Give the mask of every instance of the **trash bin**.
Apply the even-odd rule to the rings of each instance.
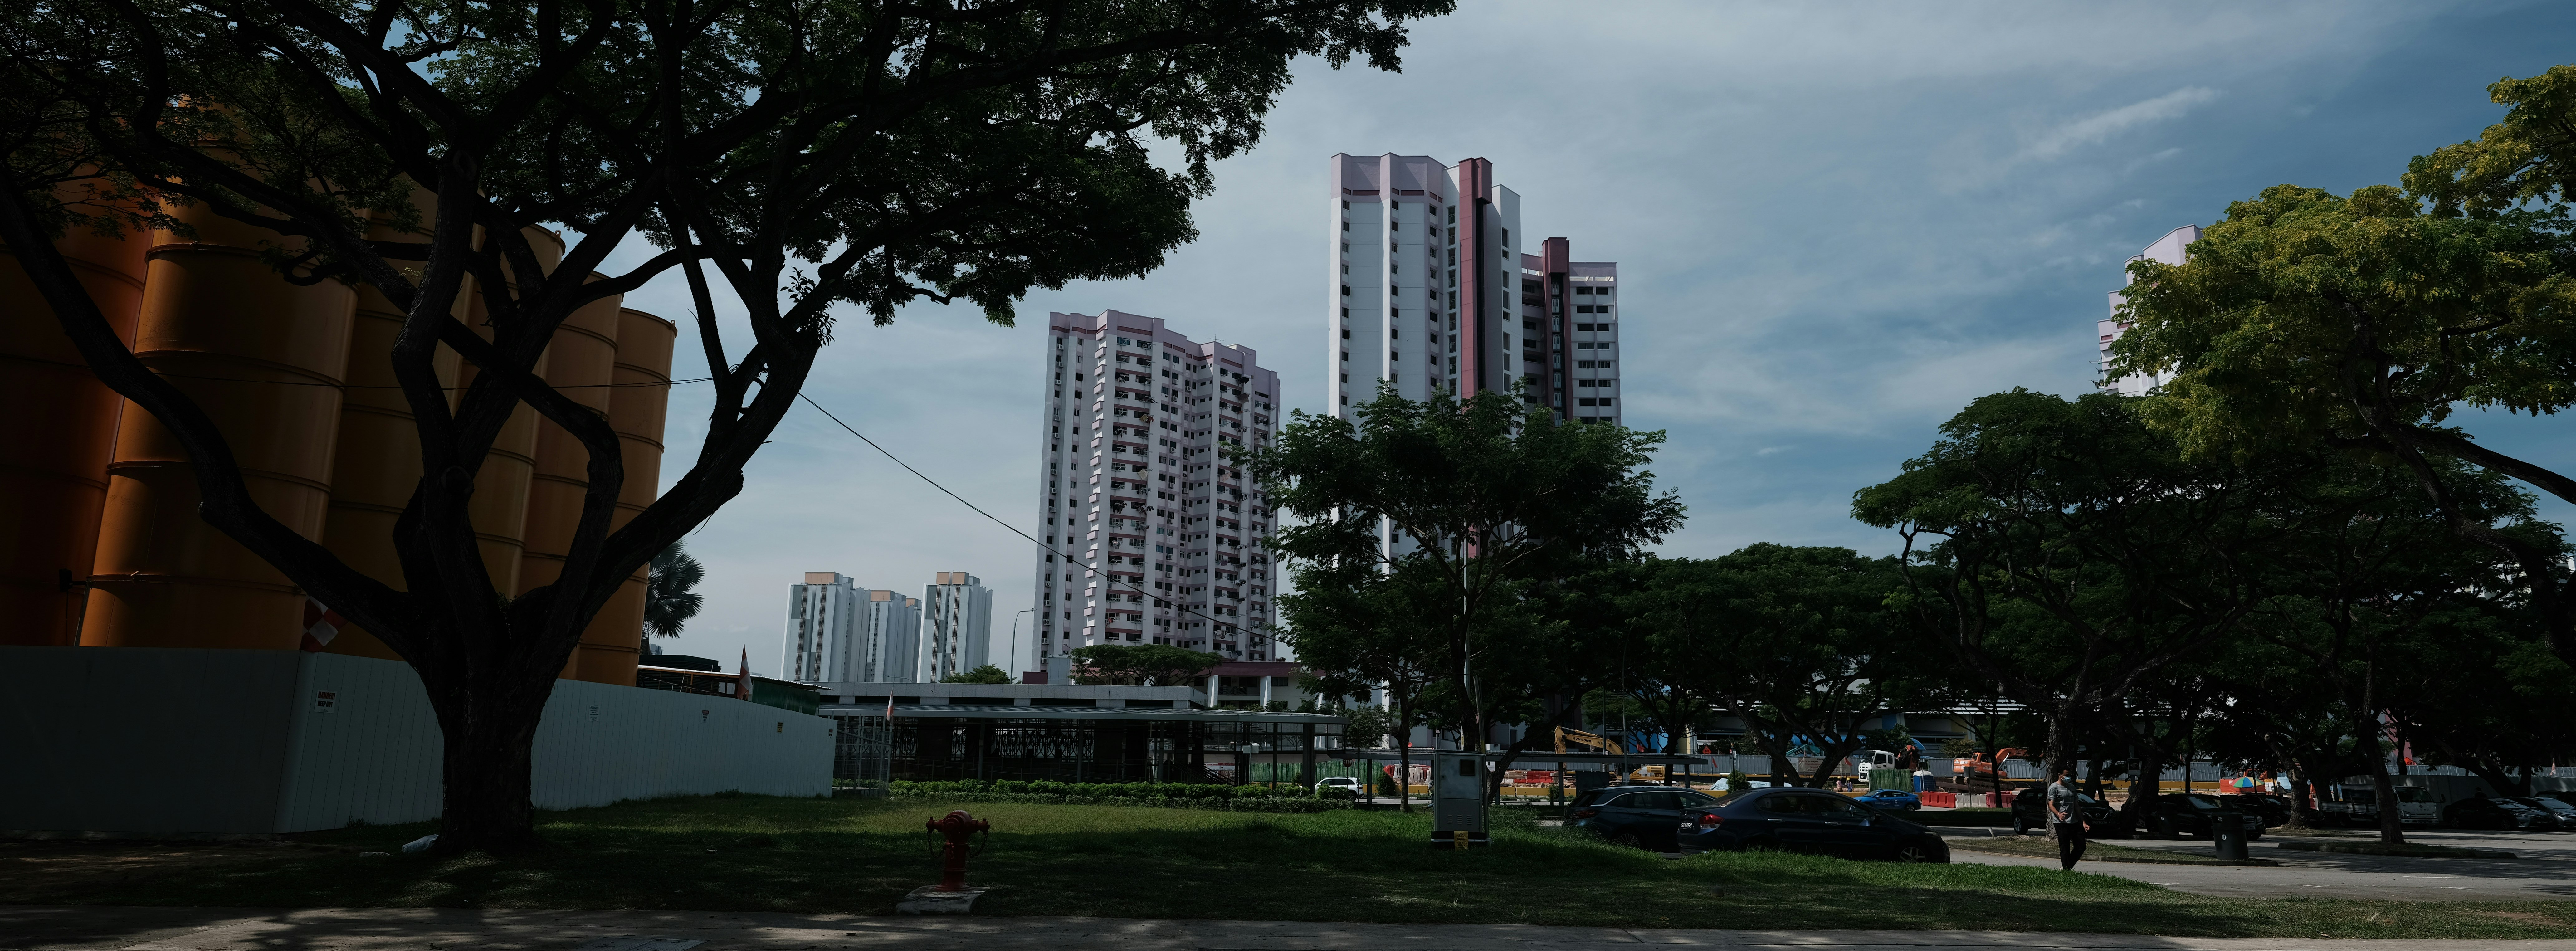
[[[2247,847],[2246,830],[2257,821],[2253,815],[2231,812],[2213,813],[2209,819],[2216,858],[2223,860],[2246,860],[2250,858]]]

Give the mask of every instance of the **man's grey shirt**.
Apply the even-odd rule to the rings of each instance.
[[[2062,780],[2052,783],[2047,790],[2047,801],[2055,810],[2050,821],[2082,821],[2078,793],[2068,784]]]

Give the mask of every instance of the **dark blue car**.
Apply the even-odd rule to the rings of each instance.
[[[1831,791],[1801,788],[1767,788],[1742,791],[1705,807],[1686,811],[1675,838],[1682,852],[1770,849],[1840,856],[1844,858],[1949,863],[1950,851],[1940,837],[1925,826],[1861,804]]]
[[[1881,789],[1856,797],[1854,801],[1882,810],[1919,810],[1923,807],[1920,798],[1913,792],[1891,789]]]

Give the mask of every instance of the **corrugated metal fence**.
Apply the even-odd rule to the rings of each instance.
[[[10,767],[0,782],[0,832],[141,835],[261,834],[426,820],[438,816],[443,739],[416,674],[402,662],[286,651],[0,647],[0,748],[9,751]],[[556,682],[534,742],[532,799],[540,809],[578,808],[634,799],[733,791],[781,795],[829,795],[836,725],[829,719],[721,698],[566,680]]]

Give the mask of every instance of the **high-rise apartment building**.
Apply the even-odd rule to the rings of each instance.
[[[864,639],[858,672],[862,681],[896,683],[919,682],[923,627],[921,601],[892,590],[868,590],[861,620],[861,634]]]
[[[937,572],[935,581],[926,587],[921,600],[921,682],[935,682],[989,663],[989,646],[991,638],[991,593],[977,578],[963,571]]]
[[[2118,312],[2125,299],[2124,291],[2108,292],[2109,316],[2097,322],[2098,343],[2097,386],[2103,391],[2139,396],[2171,379],[2169,373],[2132,374],[2115,379],[2110,376],[2111,344],[2131,326],[2119,319]],[[2128,261],[2151,260],[2170,265],[2181,265],[2187,258],[2187,247],[2200,237],[2201,229],[2194,224],[2174,229]],[[2129,283],[2124,266],[2124,287]]]
[[[1157,319],[1110,310],[1094,315],[1051,313],[1042,439],[1041,534],[1035,597],[1038,656],[1052,656],[1093,644],[1169,644],[1246,660],[1276,659],[1269,634],[1276,577],[1268,542],[1274,524],[1269,503],[1241,468],[1245,451],[1271,445],[1279,419],[1278,378],[1246,347],[1187,339]]]
[[[1618,343],[1617,265],[1609,262],[1573,262],[1566,238],[1531,243],[1521,229],[1520,196],[1496,182],[1491,162],[1473,158],[1452,165],[1428,156],[1331,156],[1331,218],[1328,404],[1341,416],[1373,397],[1380,380],[1408,399],[1422,399],[1438,389],[1463,397],[1522,384],[1526,398],[1572,421],[1618,423],[1621,416]]]
[[[922,630],[919,601],[889,590],[871,590],[856,586],[854,580],[833,572],[808,572],[801,583],[791,586],[782,651],[781,678],[803,682],[914,682],[918,679]]]

